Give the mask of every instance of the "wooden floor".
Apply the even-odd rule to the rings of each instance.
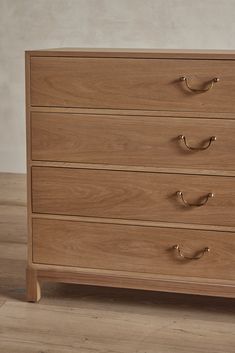
[[[46,284],[43,289],[43,297],[40,304],[25,303],[26,231],[26,213],[25,176],[13,174],[0,174],[0,353],[132,353],[235,353],[235,300],[227,299],[126,290],[63,284]]]

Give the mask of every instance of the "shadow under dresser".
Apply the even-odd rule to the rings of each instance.
[[[41,282],[46,281],[75,283],[229,297],[235,297],[235,75],[235,51],[202,51],[115,49],[52,49],[26,52],[27,169],[28,173],[28,244],[27,297],[28,301],[38,301],[41,296]]]

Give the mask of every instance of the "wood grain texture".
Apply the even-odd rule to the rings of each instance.
[[[27,170],[27,225],[28,247],[28,264],[32,263],[32,223],[31,219],[32,209],[32,202],[31,191],[32,187],[31,182],[31,169],[30,162],[32,157],[31,154],[31,133],[30,114],[31,98],[30,79],[31,81],[30,74],[30,68],[31,64],[30,60],[30,55],[27,51],[25,54],[25,93],[26,115],[26,148]],[[32,279],[32,284],[28,285],[34,287],[34,282]]]
[[[157,117],[119,116],[86,115],[50,113],[31,113],[31,132],[32,160],[73,162],[146,167],[173,168],[184,169],[190,167],[197,170],[206,169],[229,171],[235,170],[235,142],[233,137],[235,133],[235,121],[220,119],[194,119]],[[189,151],[183,142],[178,140],[178,135],[185,135],[188,143],[192,147],[201,148],[205,147],[212,136],[216,136],[217,140],[213,142],[207,150],[201,151]]]
[[[33,269],[28,267],[26,271],[27,291],[26,298],[27,296],[27,301],[32,302],[38,302],[41,298],[41,288],[38,277],[37,272],[37,271]]]
[[[0,205],[0,238],[1,242],[9,242],[16,243],[14,242],[21,243],[26,243],[26,233],[27,235],[26,227],[25,223],[21,220],[25,220],[27,212],[26,211],[26,206],[15,206],[11,205],[11,206]]]
[[[235,310],[234,299],[191,295],[186,296],[181,294],[110,288],[111,278],[106,274],[101,280],[106,283],[106,287],[66,284],[44,283],[43,290],[43,297],[40,304],[34,305],[25,302],[26,229],[26,206],[16,206],[23,203],[25,199],[25,189],[26,183],[22,183],[23,191],[21,187],[21,180],[19,175],[14,175],[14,182],[20,189],[15,188],[15,207],[13,201],[11,183],[7,184],[8,174],[0,175],[0,180],[5,179],[4,188],[5,200],[10,199],[13,205],[7,207],[8,212],[4,213],[2,208],[0,212],[2,221],[0,229],[0,347],[1,353],[33,353],[37,352],[64,353],[102,353],[106,352],[119,353],[132,353],[136,351],[150,353],[158,351],[162,353],[200,353],[206,351],[210,353],[215,353],[233,352],[235,344],[234,330],[235,320]],[[97,275],[77,275],[60,271],[44,270],[39,274],[52,279],[77,282],[83,283],[89,279],[94,283],[98,282]],[[196,285],[179,283],[175,290],[180,292],[185,288],[203,291],[199,280]],[[220,291],[229,292],[228,286],[217,286],[207,285],[207,292],[220,293]],[[126,283],[131,285],[130,280],[123,278],[117,281],[121,287]],[[162,289],[168,285],[159,279],[155,284],[155,291],[158,284]],[[144,285],[144,280],[138,280],[138,286]],[[168,282],[169,289],[173,286],[172,282]]]
[[[26,219],[26,179],[25,174],[4,173],[0,173],[0,236],[0,240],[3,244],[3,242],[22,243],[26,243],[26,230],[25,223],[21,221]]]
[[[38,107],[30,106],[30,112],[53,113],[62,113],[81,114],[85,114],[92,115],[90,114],[101,115],[114,115],[127,116],[125,115],[132,116],[149,116],[168,117],[191,118],[196,118],[216,119],[214,118],[223,119],[234,119],[235,115],[230,113],[213,112],[183,111],[172,111],[164,110],[166,111],[150,110],[138,110],[134,109],[130,110],[120,109],[122,110],[116,109],[103,109],[71,107],[70,108],[66,107]]]
[[[227,233],[173,229],[146,227],[117,225],[40,219],[33,219],[33,262],[38,263],[99,269],[126,271],[138,273],[169,275],[231,280],[235,280],[235,260],[233,254],[235,250],[235,234]],[[180,244],[184,253],[189,256],[193,256],[208,246],[212,250],[198,261],[181,259],[172,248],[176,244]]]
[[[189,223],[234,226],[235,196],[234,178],[224,177],[195,176],[190,175],[124,172],[101,170],[71,169],[64,168],[32,167],[32,184],[33,212],[98,217],[175,222],[182,223]],[[183,191],[187,201],[193,203],[201,202],[203,197],[211,192],[215,194],[214,198],[209,199],[208,203],[202,207],[186,208],[175,194],[179,190]]]
[[[132,220],[112,218],[105,218],[80,216],[62,215],[48,214],[36,213],[32,213],[32,219],[37,218],[49,219],[56,220],[58,219],[68,221],[78,221],[87,222],[115,224],[128,225],[140,226],[153,227],[159,227],[170,228],[185,229],[202,230],[217,231],[235,233],[235,227],[220,226],[210,225],[196,224],[182,223],[160,222],[152,221]]]
[[[56,50],[32,51],[26,53],[26,87],[28,164],[28,222],[29,245],[28,262],[32,273],[28,274],[29,290],[32,298],[37,299],[35,283],[42,281],[66,282],[165,291],[235,297],[233,261],[227,259],[233,251],[235,199],[234,176],[234,146],[233,135],[235,112],[234,104],[235,92],[234,80],[235,56],[234,51],[173,51],[102,49]],[[183,240],[183,250],[192,255],[207,241],[211,241],[210,248],[218,244],[221,251],[215,252],[217,261],[211,256],[199,260],[200,270],[191,269],[191,264],[181,268],[186,272],[174,274],[179,269],[177,259],[170,257],[166,260],[161,251],[168,241],[174,241],[177,235]],[[190,153],[176,140],[177,135],[186,135],[189,145],[202,147],[210,136],[218,135],[216,143],[202,153]],[[200,202],[210,191],[216,195],[202,208],[185,208],[176,197],[177,190],[182,190],[187,201],[191,203]],[[220,79],[209,92],[199,94],[191,93],[179,78],[186,75],[192,88],[207,88],[210,81],[216,76]],[[156,269],[153,254],[154,248],[159,255]],[[146,229],[148,237],[142,237],[141,229]],[[81,256],[76,256],[80,246],[83,250]],[[204,269],[201,260],[208,261]],[[212,263],[218,266],[218,274]],[[35,227],[32,235],[32,221]]]
[[[235,290],[234,281],[225,281],[220,279],[218,280],[202,279],[194,277],[185,277],[161,275],[150,275],[139,273],[109,270],[98,270],[90,269],[88,272],[87,269],[76,267],[68,267],[37,264],[32,266],[38,271],[38,276],[42,281],[80,284],[101,286],[119,288],[138,289],[162,292],[180,293],[189,294],[194,294],[206,296],[219,296],[229,298],[235,298]]]
[[[216,49],[209,50],[197,49],[199,50],[191,49],[157,49],[135,48],[73,48],[56,48],[40,50],[29,50],[25,52],[31,57],[37,56],[42,57],[46,56],[59,57],[83,57],[87,58],[92,57],[99,57],[104,58],[111,57],[115,58],[119,57],[124,58],[142,58],[187,59],[202,59],[219,60],[217,59],[226,60],[235,60],[235,50],[214,50]]]
[[[84,163],[70,162],[64,162],[44,161],[40,161],[30,161],[30,166],[32,167],[36,166],[37,167],[53,167],[58,168],[65,167],[63,168],[81,169],[102,170],[121,171],[144,172],[154,173],[175,174],[188,174],[197,175],[218,176],[222,176],[235,177],[235,171],[230,170],[224,171],[225,170],[203,169],[182,168],[160,167],[151,167],[119,165],[107,164]]]
[[[209,112],[234,112],[235,86],[234,79],[235,61],[183,60],[143,59],[94,58],[48,57],[31,57],[31,106],[40,106],[96,108],[167,110]],[[186,88],[185,83],[178,80],[183,76],[188,77],[193,88],[205,88],[209,81],[216,77],[220,77],[220,82],[215,84],[212,90],[202,94],[196,94],[191,92]]]
[[[199,353],[205,351],[211,353],[232,353],[235,342],[234,330],[235,326],[234,318],[228,314],[219,315],[220,320],[210,320],[202,315],[198,317],[196,310],[191,313],[187,310],[187,300],[184,308],[177,311],[174,307],[164,311],[159,310],[157,301],[150,312],[145,304],[146,311],[141,313],[141,307],[130,313],[125,310],[116,309],[104,310],[107,308],[80,308],[52,305],[31,305],[26,303],[8,302],[1,308],[0,339],[0,348],[5,353],[35,353],[35,341],[37,346],[37,352],[64,353],[75,353],[79,352],[86,353],[128,353],[139,352],[154,353],[158,352],[167,353]]]
[[[19,206],[21,207],[26,205],[26,200],[25,189],[26,185],[25,174],[5,173],[0,173],[0,187],[1,191],[0,196],[0,206],[12,206],[14,207]]]

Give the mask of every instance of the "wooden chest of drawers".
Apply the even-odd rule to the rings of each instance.
[[[29,302],[40,300],[40,286],[43,281],[66,282],[231,297],[235,297],[235,70],[235,51],[188,51],[56,49],[52,50],[30,51],[26,53],[26,86],[28,166],[28,249],[27,290]]]

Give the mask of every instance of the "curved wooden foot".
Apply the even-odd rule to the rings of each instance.
[[[38,302],[41,298],[41,287],[38,279],[37,272],[37,271],[31,268],[27,268],[26,272],[26,276],[27,294],[27,301],[32,302]]]

